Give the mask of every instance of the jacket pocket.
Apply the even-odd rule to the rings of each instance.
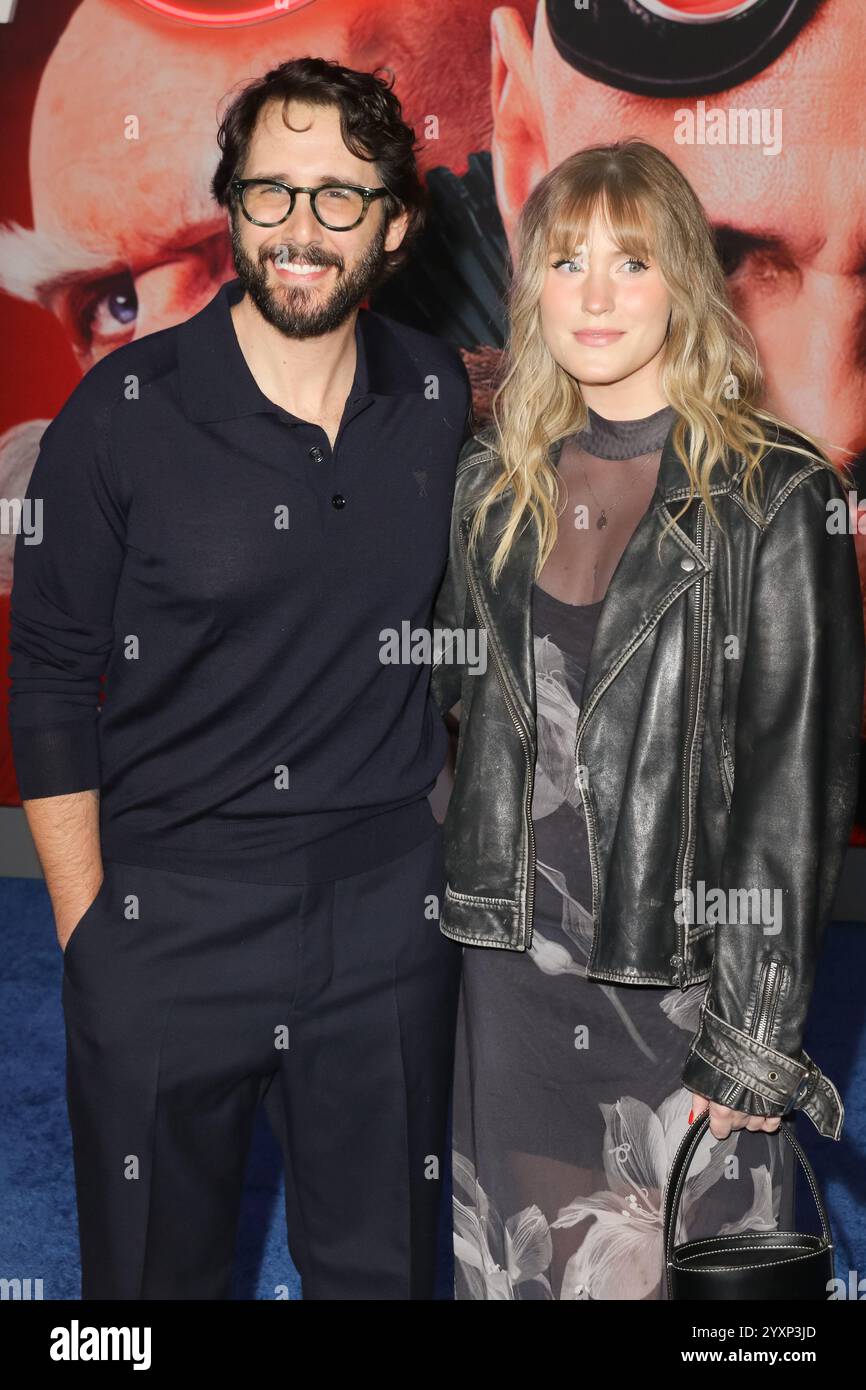
[[[719,768],[728,812],[730,812],[734,785],[734,761],[729,747],[724,721],[721,725],[721,750],[719,758]]]

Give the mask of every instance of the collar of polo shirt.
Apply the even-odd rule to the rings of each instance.
[[[189,419],[203,422],[229,419],[260,412],[288,416],[286,412],[263,393],[250,370],[239,343],[229,310],[244,294],[238,277],[223,284],[207,306],[179,327],[179,363],[184,410]],[[362,307],[358,312],[355,327],[357,365],[349,399],[358,400],[365,396],[388,395],[424,391],[425,379],[405,351],[383,316]]]

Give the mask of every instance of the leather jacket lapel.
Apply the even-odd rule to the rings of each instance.
[[[683,525],[693,532],[698,503],[693,502],[688,511],[668,532],[659,552],[659,537],[672,515],[657,489],[646,512],[639,522],[613,574],[600,610],[584,683],[581,716],[578,728],[582,728],[596,707],[599,698],[640,643],[658,622],[667,608],[698,581],[710,568],[710,564]]]

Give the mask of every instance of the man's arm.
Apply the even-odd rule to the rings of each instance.
[[[11,604],[9,725],[19,791],[52,902],[61,946],[98,893],[103,874],[99,834],[99,789],[101,785],[98,728],[100,682],[113,642],[113,609],[125,548],[125,510],[110,454],[108,432],[113,376],[99,363],[79,385],[44,434],[24,501],[39,526],[22,527],[16,542]]]
[[[459,488],[455,485],[452,501],[449,543],[449,555],[445,572],[435,601],[432,625],[434,634],[438,629],[452,631],[462,625],[466,599],[466,581],[459,535]],[[433,661],[431,676],[431,693],[443,716],[453,741],[459,735],[459,723],[450,712],[460,699],[460,688],[462,681],[462,669],[449,663],[443,664],[443,654]],[[458,468],[473,447],[474,413],[471,385],[465,366],[460,358],[460,368],[464,381],[462,440],[457,463]]]
[[[78,793],[25,800],[23,806],[44,875],[53,908],[59,943],[64,950],[69,937],[97,895],[103,876],[99,829],[99,794],[97,789]]]

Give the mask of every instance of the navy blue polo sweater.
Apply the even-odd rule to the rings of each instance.
[[[242,289],[234,279],[191,319],[123,346],[92,366],[45,432],[27,492],[27,523],[17,535],[11,603],[10,728],[20,794],[25,799],[99,788],[102,853],[106,859],[242,880],[289,884],[340,878],[394,858],[436,831],[428,797],[445,760],[448,734],[429,693],[429,663],[381,659],[388,634],[430,629],[434,599],[445,570],[457,456],[469,428],[472,394],[457,350],[432,337],[360,308],[355,325],[357,367],[333,450],[323,428],[290,414],[263,395],[243,356],[229,311]]]

